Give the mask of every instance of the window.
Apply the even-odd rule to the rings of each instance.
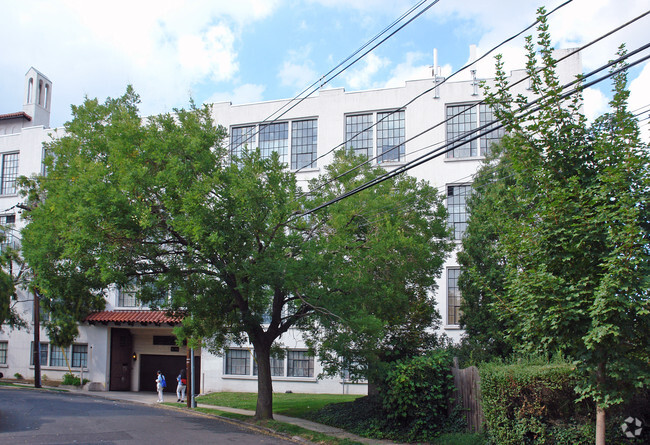
[[[16,182],[18,175],[18,169],[19,153],[2,154],[2,161],[1,172],[2,176],[0,179],[0,195],[16,194]]]
[[[464,134],[472,131],[476,129],[477,125],[476,107],[472,105],[458,105],[454,106],[447,106],[446,110],[447,126],[447,142],[451,143]],[[457,158],[477,156],[477,145],[476,140],[472,140],[446,153],[448,158]]]
[[[287,376],[292,377],[314,377],[314,358],[307,355],[307,351],[288,351],[287,356]]]
[[[76,344],[72,346],[72,367],[75,368],[87,367],[87,360],[88,346],[85,344]]]
[[[472,132],[480,126],[488,124],[497,119],[490,106],[484,104],[476,105],[468,104],[466,105],[451,105],[446,107],[447,127],[447,142],[451,143],[457,139],[462,137],[465,133]],[[496,123],[486,128],[468,135],[467,138],[471,138],[492,128],[493,131],[479,138],[477,143],[477,139],[469,141],[446,154],[446,158],[463,158],[481,156],[486,156],[492,143],[499,140],[503,137],[504,132],[503,128],[495,129]],[[481,150],[476,150],[478,145]],[[461,139],[453,144],[456,145]]]
[[[471,185],[449,185],[447,188],[447,201],[448,221],[453,230],[454,240],[461,240],[467,226],[467,221],[468,215],[466,207],[466,198],[470,194],[472,189]]]
[[[249,149],[255,149],[255,141],[256,125],[231,128],[231,133],[230,144],[231,156],[234,157],[240,158],[245,147]]]
[[[0,215],[0,251],[4,250],[8,247],[16,248],[14,233],[15,231],[14,227],[16,220],[16,216],[14,213],[9,215]]]
[[[284,376],[284,359],[271,356],[270,358],[271,376]],[[253,365],[253,375],[258,375],[258,369],[257,360],[254,360]]]
[[[41,365],[46,365],[48,362],[48,343],[40,343],[40,361]],[[34,350],[33,348],[34,346],[34,342],[31,342],[30,353],[30,365],[33,366],[34,364],[34,358],[33,354]]]
[[[118,307],[138,307],[139,305],[136,296],[136,291],[132,285],[126,288],[122,288],[118,289]]]
[[[68,348],[64,348],[58,347],[53,345],[51,349],[50,358],[50,366],[54,366],[59,367],[67,366],[68,358]],[[41,362],[45,364],[45,362],[41,356]]]
[[[481,156],[486,156],[489,152],[491,144],[501,139],[504,134],[504,128],[502,127],[494,130],[496,123],[491,125],[487,129],[493,129],[493,131],[480,138],[480,152]],[[483,125],[496,120],[495,114],[489,105],[481,104],[479,107],[479,122]]]
[[[0,364],[7,364],[7,360],[8,342],[6,341],[0,341]]]
[[[292,122],[291,148],[291,169],[312,168],[316,167],[317,149],[317,120],[306,120],[304,121],[296,121]]]
[[[458,285],[458,277],[460,273],[460,268],[449,268],[447,271],[447,300],[448,304],[447,323],[449,325],[458,325],[461,313],[460,309],[461,295]]]
[[[250,364],[250,352],[247,350],[233,349],[229,349],[226,353],[226,365],[225,374],[232,375],[249,375]]]
[[[404,140],[405,138],[405,115],[404,111],[395,112],[377,113],[377,145],[379,162],[393,161],[398,162],[404,160],[405,152]]]
[[[353,150],[356,155],[360,155],[369,158],[373,157],[374,150],[373,127],[373,114],[362,114],[360,115],[354,115],[346,116],[346,136],[347,145]]]
[[[269,158],[273,152],[277,152],[281,163],[288,163],[288,142],[289,138],[287,121],[282,123],[265,124],[260,127],[259,136],[259,149],[263,158]]]

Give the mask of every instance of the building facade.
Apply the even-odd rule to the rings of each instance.
[[[445,82],[439,77],[408,81],[402,87],[350,92],[339,89],[322,89],[315,95],[302,100],[281,100],[239,105],[219,103],[213,105],[213,121],[228,128],[230,150],[236,154],[245,146],[259,147],[263,156],[276,151],[303,185],[323,172],[335,150],[344,146],[369,157],[387,170],[399,168],[427,153],[445,150],[447,142],[457,141],[465,134],[493,121],[493,113],[482,101],[482,92],[478,85],[480,74],[474,72],[466,80]],[[41,331],[41,353],[42,373],[57,380],[71,368],[75,374],[83,372],[95,390],[154,391],[155,369],[163,369],[169,382],[185,364],[188,348],[175,345],[172,329],[180,320],[139,305],[133,293],[127,290],[109,289],[106,311],[90,315],[81,326],[78,341],[65,352],[49,344],[45,331]],[[48,128],[52,83],[32,67],[26,76],[23,112],[0,115],[0,154],[1,158],[0,223],[21,227],[15,181],[18,176],[42,172],[43,142],[62,133]],[[446,196],[450,224],[456,240],[460,241],[466,225],[465,199],[471,188],[472,178],[493,141],[503,136],[499,129],[469,141],[456,143],[454,149],[409,170],[408,174],[428,181]],[[280,339],[287,353],[272,363],[274,392],[366,393],[366,384],[351,382],[342,375],[319,378],[322,370],[317,360],[307,354],[307,348],[299,331],[291,330]],[[217,356],[206,350],[195,350],[197,392],[228,391],[257,391],[256,368],[252,346],[236,346]],[[442,318],[441,331],[456,342],[463,335],[459,325],[461,295],[456,282],[460,271],[454,251],[446,262],[435,292],[437,308]],[[18,372],[25,377],[33,375],[32,348],[33,328],[12,331],[4,326],[0,334],[0,371],[9,377]],[[561,83],[570,83],[581,70],[580,55],[576,53],[557,64]],[[511,72],[511,82],[518,82],[512,94],[530,94],[523,69]],[[21,289],[16,303],[28,321],[32,319],[32,297]],[[567,56],[570,50],[560,50],[555,57]],[[20,242],[10,237],[4,242]]]

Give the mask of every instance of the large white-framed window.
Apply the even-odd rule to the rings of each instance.
[[[292,121],[291,144],[291,169],[314,168],[316,164],[317,152],[317,122],[314,118],[309,120],[297,121]]]
[[[397,111],[355,113],[346,115],[346,122],[345,135],[347,148],[352,148],[356,154],[369,158],[376,155],[378,163],[385,162],[403,162],[405,158],[405,113],[402,109]]]
[[[225,368],[224,373],[227,375],[250,375],[250,351],[246,349],[227,349],[225,356]]]
[[[346,135],[345,135],[347,147],[352,149],[356,155],[360,155],[369,158],[373,157],[374,151],[374,134],[373,129],[374,115],[371,113],[346,115]]]
[[[139,307],[139,303],[136,296],[137,292],[134,285],[130,286],[123,287],[118,289],[118,307]]]
[[[459,322],[461,314],[460,308],[461,302],[461,293],[458,287],[458,279],[461,269],[457,267],[451,267],[447,269],[447,325],[454,326],[459,325]]]
[[[495,122],[491,125],[480,131],[474,131],[479,127],[491,123],[497,119],[491,107],[485,104],[455,104],[446,106],[446,127],[447,143],[452,143],[456,145],[464,140],[463,135],[467,134],[466,139],[474,138],[480,134],[492,129],[492,131],[476,139],[470,140],[451,151],[447,152],[446,158],[469,158],[481,156],[486,156],[492,143],[499,140],[503,137],[504,132],[503,128],[495,128],[498,124]]]
[[[248,125],[246,126],[234,127],[231,129],[230,144],[230,151],[232,157],[240,158],[244,148],[252,149],[256,147],[255,143],[256,129],[256,125]]]
[[[312,117],[283,122],[252,124],[230,127],[230,152],[232,157],[241,157],[242,151],[245,146],[251,149],[259,148],[262,158],[269,158],[273,152],[277,152],[282,163],[290,164],[291,169],[317,168],[317,145],[318,121]]]
[[[3,365],[7,364],[8,343],[8,341],[0,341],[0,365]]]
[[[287,377],[314,377],[314,357],[308,355],[308,351],[304,350],[289,350],[287,353]]]
[[[5,153],[1,155],[1,162],[0,171],[1,175],[0,182],[0,195],[9,195],[16,194],[17,191],[16,182],[18,176],[19,160],[19,154],[17,151],[12,153]]]
[[[467,199],[470,195],[472,190],[471,184],[459,184],[455,185],[447,185],[447,200],[448,222],[453,230],[454,240],[461,240],[467,227],[468,213],[466,203]]]

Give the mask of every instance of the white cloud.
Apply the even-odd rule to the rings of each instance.
[[[629,87],[630,91],[629,104],[629,109],[632,111],[637,110],[642,111],[641,108],[650,105],[650,90],[647,85],[650,85],[650,63],[646,62],[639,76],[630,82]],[[641,127],[642,133],[642,138],[646,143],[650,143],[650,127],[648,124],[649,120],[644,120]],[[646,112],[641,116],[639,118],[647,117],[650,113],[650,108],[645,108]]]
[[[378,86],[377,81],[373,78],[381,69],[390,65],[390,59],[379,57],[374,53],[370,53],[355,65],[344,72],[343,77],[347,84],[353,89],[361,89],[370,88]]]
[[[215,81],[221,81],[230,80],[238,70],[237,55],[234,49],[234,43],[235,37],[231,29],[222,23],[211,27],[201,35],[184,35],[179,38],[177,47],[178,59],[181,69],[187,73],[188,78],[195,81],[208,76]]]
[[[589,122],[592,123],[598,117],[608,111],[609,107],[609,99],[600,90],[593,88],[588,88],[583,91],[583,112]]]

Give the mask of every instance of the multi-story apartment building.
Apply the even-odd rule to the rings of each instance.
[[[245,145],[259,147],[263,155],[276,151],[303,184],[320,174],[333,156],[333,150],[344,145],[368,156],[388,170],[397,168],[492,120],[493,115],[489,107],[479,102],[484,98],[478,84],[481,73],[475,73],[471,80],[445,82],[439,77],[408,81],[402,87],[350,92],[339,89],[322,89],[314,96],[298,101],[280,100],[240,105],[219,102],[213,106],[213,120],[229,129],[229,148],[236,153]],[[186,348],[175,345],[171,329],[179,320],[141,306],[130,290],[110,289],[106,310],[89,316],[80,328],[80,336],[72,347],[65,350],[50,345],[45,332],[41,331],[41,353],[42,373],[53,379],[61,377],[71,367],[74,373],[82,372],[96,390],[154,390],[155,369],[160,369],[173,378],[185,364]],[[52,83],[32,67],[26,74],[24,112],[0,115],[0,188],[0,222],[20,228],[21,224],[15,181],[18,176],[42,172],[42,143],[58,134],[48,128]],[[428,181],[446,195],[450,223],[457,241],[462,237],[468,215],[464,204],[472,179],[491,143],[502,135],[498,130],[457,147],[452,151],[409,170],[408,174]],[[281,339],[288,351],[283,358],[272,361],[274,390],[319,393],[365,393],[366,384],[350,382],[340,375],[317,379],[322,370],[317,360],[310,356],[298,330],[287,332]],[[206,350],[196,350],[198,391],[256,391],[256,370],[252,347],[233,347],[217,357]],[[443,319],[441,330],[454,340],[460,340],[459,309],[461,296],[456,285],[459,271],[455,251],[447,260],[435,294],[438,309]],[[17,372],[25,376],[33,375],[31,330],[8,330],[5,326],[0,333],[0,371],[9,376]],[[578,53],[558,63],[560,82],[567,83],[582,71]],[[15,304],[31,323],[32,296],[21,290]],[[513,92],[528,95],[528,81],[518,83]],[[519,70],[511,72],[512,81],[525,79],[525,71]],[[568,50],[560,50],[558,56],[568,55]],[[20,241],[9,236],[5,242]]]

